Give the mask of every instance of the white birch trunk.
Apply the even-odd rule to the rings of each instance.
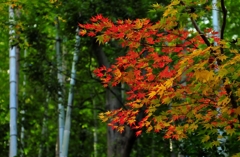
[[[213,7],[212,12],[212,17],[213,27],[214,31],[215,31],[219,32],[220,30],[219,24],[218,9],[217,4],[217,0],[212,0],[212,9]],[[220,33],[218,33],[217,36],[220,37]]]
[[[13,157],[17,155],[17,87],[17,63],[17,46],[12,45],[13,40],[15,37],[15,32],[13,26],[15,21],[14,20],[14,10],[10,5],[9,10],[9,19],[10,27],[9,25],[10,32],[9,30],[10,40],[10,82],[10,106],[9,104],[10,110],[10,134],[9,157]]]
[[[79,49],[80,45],[80,36],[78,35],[79,33],[79,28],[77,28],[76,33],[76,41],[75,50],[73,58],[71,74],[70,86],[68,98],[68,102],[66,116],[65,126],[64,133],[62,148],[62,152],[63,152],[61,156],[59,157],[67,157],[68,155],[69,139],[70,135],[71,123],[71,111],[73,103],[73,99],[74,93],[73,89],[74,89],[76,74],[76,64],[78,60]]]
[[[215,35],[218,37],[220,37],[220,31],[219,20],[219,16],[217,4],[217,0],[212,0],[212,20],[214,32],[215,31],[219,33]],[[225,156],[228,156],[228,154],[223,150],[221,146],[218,146],[217,149],[218,153]],[[217,139],[221,142],[220,143],[224,145],[226,143],[226,139],[224,138],[220,139]],[[218,132],[221,136],[224,132],[218,129]],[[217,43],[214,43],[215,46],[217,46]],[[220,109],[216,109],[219,111],[220,113]]]
[[[62,152],[63,135],[64,133],[64,112],[63,99],[63,95],[62,88],[63,84],[62,63],[62,59],[60,46],[61,46],[59,34],[59,21],[57,16],[56,19],[56,50],[58,70],[57,79],[58,77],[58,82],[60,86],[58,93],[58,109],[59,115],[58,120],[59,126],[58,130],[59,140],[59,156],[61,156]]]

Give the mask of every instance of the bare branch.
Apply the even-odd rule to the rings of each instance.
[[[191,17],[191,20],[193,25],[196,30],[200,35],[202,39],[203,39],[207,46],[211,46],[210,42],[209,41],[202,31],[200,29],[198,26],[198,25],[195,20]]]
[[[221,5],[223,16],[223,20],[221,30],[220,38],[223,39],[224,39],[224,32],[226,24],[227,16],[227,10],[224,3],[224,0],[221,0]]]

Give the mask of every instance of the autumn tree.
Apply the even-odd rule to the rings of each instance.
[[[108,125],[121,133],[125,133],[125,126],[129,126],[136,131],[136,136],[140,136],[142,131],[151,132],[151,131],[164,133],[164,138],[180,140],[185,139],[194,132],[201,136],[202,141],[206,148],[210,148],[221,145],[219,139],[224,137],[218,134],[220,129],[225,131],[228,136],[235,134],[239,128],[240,115],[240,107],[238,107],[240,94],[238,87],[240,84],[238,76],[240,56],[238,50],[239,42],[224,38],[226,23],[227,11],[223,0],[216,4],[221,8],[222,23],[220,37],[217,36],[218,32],[209,27],[200,27],[198,23],[212,8],[208,1],[202,0],[197,2],[189,0],[174,0],[166,7],[154,3],[152,12],[159,11],[163,11],[163,16],[159,21],[152,23],[149,19],[119,20],[112,21],[108,18],[104,17],[100,14],[91,18],[91,23],[84,24],[80,24],[81,29],[80,34],[95,37],[99,44],[105,44],[116,40],[124,47],[128,49],[127,55],[117,58],[115,63],[108,67],[102,66],[94,71],[95,75],[101,79],[104,87],[114,87],[121,83],[127,84],[127,101],[123,108],[108,111],[99,115],[104,122],[108,122]],[[144,115],[139,119],[139,113],[144,110]],[[213,42],[218,43],[214,46]]]

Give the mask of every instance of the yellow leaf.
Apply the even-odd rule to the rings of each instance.
[[[199,56],[200,55],[202,51],[200,50],[194,50],[191,54],[192,57]]]
[[[109,111],[105,112],[106,115],[108,116],[112,113]]]
[[[236,114],[240,115],[240,106],[236,108],[235,111]]]
[[[201,141],[202,143],[207,142],[210,138],[210,136],[208,135],[204,135],[203,139]]]
[[[170,78],[172,79],[168,79],[164,84],[166,88],[168,88],[172,86],[173,82],[173,79],[175,78]]]
[[[147,132],[150,132],[153,128],[151,125],[147,128]]]
[[[166,17],[170,14],[172,14],[170,13],[174,10],[170,5],[165,11],[163,15],[165,17]]]
[[[156,91],[150,91],[152,92],[148,94],[150,99],[152,98],[157,94]]]
[[[235,53],[236,54],[240,52],[236,49],[230,49],[231,54],[232,53]]]
[[[194,50],[190,55],[191,58],[201,55],[205,54],[207,52],[212,49],[212,47],[208,47],[203,50],[199,49],[200,50]]]
[[[135,121],[135,119],[131,119],[127,121],[130,126],[134,124],[135,124],[136,119]]]
[[[96,40],[99,44],[99,45],[104,43],[104,35],[99,35],[95,38],[98,38]]]
[[[219,146],[220,145],[220,141],[216,140],[217,141],[213,141],[211,144],[214,146]]]
[[[207,123],[203,125],[205,126],[204,127],[207,129],[212,129],[213,126],[211,124]]]
[[[187,130],[188,130],[189,126],[189,124],[184,124],[184,129]]]
[[[224,68],[219,67],[219,69],[218,76],[222,78],[230,72]]]
[[[219,139],[219,140],[224,138],[222,135],[218,135],[217,139]]]
[[[154,126],[154,129],[159,131],[160,130],[163,128],[158,124]]]
[[[198,16],[197,14],[193,13],[192,12],[191,17],[195,20],[196,20]]]
[[[143,104],[139,104],[136,103],[132,104],[132,107],[135,108],[140,108],[144,105]]]
[[[139,20],[141,19],[137,19],[135,22],[135,26],[134,29],[141,29],[143,25],[143,23]]]
[[[119,126],[117,130],[121,133],[124,131],[124,126]]]
[[[163,118],[164,120],[163,116],[154,116],[155,121],[157,122],[161,122],[162,120]]]
[[[165,92],[166,88],[164,85],[160,85],[157,91],[158,95],[160,95],[161,98],[162,96]]]
[[[224,99],[218,101],[218,106],[224,106],[226,105],[230,102],[230,98],[229,97],[225,97]]]
[[[169,5],[177,5],[181,2],[179,0],[175,0]]]
[[[170,123],[163,121],[163,125],[166,127],[170,126]]]
[[[106,122],[108,119],[109,118],[103,115],[105,114],[101,113],[100,112],[99,117],[103,122]]]
[[[226,77],[225,80],[224,85],[229,85],[231,83],[228,77]]]
[[[163,97],[162,103],[165,104],[169,104],[171,102],[171,98],[167,97],[165,97],[164,99]]]
[[[201,119],[202,118],[202,114],[195,114],[195,116],[197,119]]]
[[[174,8],[171,12],[171,16],[177,15],[176,14],[178,11],[175,9]]]
[[[56,0],[50,0],[50,3],[54,3],[58,1]]]
[[[149,107],[148,110],[150,114],[151,112],[151,114],[156,111],[156,107]]]
[[[219,56],[217,58],[222,61],[227,59],[227,56],[223,55]]]
[[[226,45],[228,43],[224,40],[220,40],[219,42],[220,46],[222,43],[222,45]]]
[[[240,88],[238,88],[236,92],[236,94],[239,98],[240,94]]]
[[[203,70],[196,70],[195,73],[196,79],[204,83],[214,79],[214,75],[213,71]]]
[[[193,130],[193,131],[197,129],[198,127],[198,125],[197,125],[193,123],[194,124],[190,124],[189,129]]]
[[[152,5],[152,7],[157,8],[160,6],[158,3],[156,3]]]
[[[235,129],[233,128],[231,129],[226,129],[226,131],[227,135],[228,135],[232,136],[235,132]]]
[[[207,59],[206,61],[204,61],[194,65],[194,68],[198,70],[202,70],[206,68],[203,66],[207,65],[205,64],[209,62],[208,61]]]
[[[146,121],[145,124],[146,127],[149,127],[151,123],[148,121]]]

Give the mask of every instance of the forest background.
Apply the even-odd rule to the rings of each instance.
[[[78,25],[88,23],[93,16],[101,14],[113,21],[131,19],[149,18],[153,22],[159,21],[165,12],[158,7],[166,7],[174,4],[180,7],[180,1],[151,1],[147,0],[131,1],[88,0],[83,2],[79,1],[54,1],[50,0],[39,1],[35,0],[7,1],[2,0],[0,8],[1,13],[0,22],[2,29],[0,34],[1,58],[0,68],[1,78],[0,112],[1,119],[0,152],[1,156],[24,156],[28,157],[35,156],[41,157],[66,156],[72,157],[101,156],[141,157],[182,156],[230,156],[235,155],[239,152],[238,129],[231,128],[230,132],[220,130],[221,136],[217,142],[208,139],[214,139],[217,135],[213,133],[202,135],[201,131],[207,128],[196,127],[186,139],[177,140],[173,138],[164,138],[164,132],[142,132],[141,135],[136,136],[137,131],[126,128],[125,132],[121,134],[107,126],[99,120],[98,114],[110,110],[122,108],[126,102],[128,85],[121,83],[113,87],[104,88],[99,78],[93,74],[93,70],[103,65],[107,67],[116,62],[117,57],[124,56],[129,48],[123,47],[115,40],[100,45],[94,38],[80,37]],[[212,17],[212,11],[216,10],[219,14],[219,23],[227,22],[224,35],[229,44],[238,51],[238,47],[239,19],[238,2],[226,1],[224,5],[228,10],[227,17],[224,22],[224,13],[221,9],[223,0],[218,2],[204,1],[197,3],[189,0],[185,0],[183,4],[189,7],[191,12],[187,12],[190,16],[179,21],[179,25],[184,23],[185,29],[191,30],[195,29],[189,17],[196,13],[196,23],[200,29],[213,28]],[[16,80],[10,82],[10,86],[15,84],[17,92],[15,103],[17,111],[8,97],[13,94],[9,89],[9,75],[12,65],[9,66],[9,50],[14,49],[17,57],[16,61]],[[12,123],[14,127],[9,131],[9,122],[17,118],[16,124]],[[9,114],[9,103],[12,113],[18,113],[14,118]],[[180,18],[180,13],[172,13],[172,17]],[[180,25],[173,29],[181,29]],[[237,79],[229,80],[236,83]],[[234,113],[238,114],[237,107]],[[210,122],[207,129],[211,128]],[[10,54],[10,60],[14,58]],[[195,11],[191,10],[193,5]],[[164,107],[159,110],[166,110]]]

